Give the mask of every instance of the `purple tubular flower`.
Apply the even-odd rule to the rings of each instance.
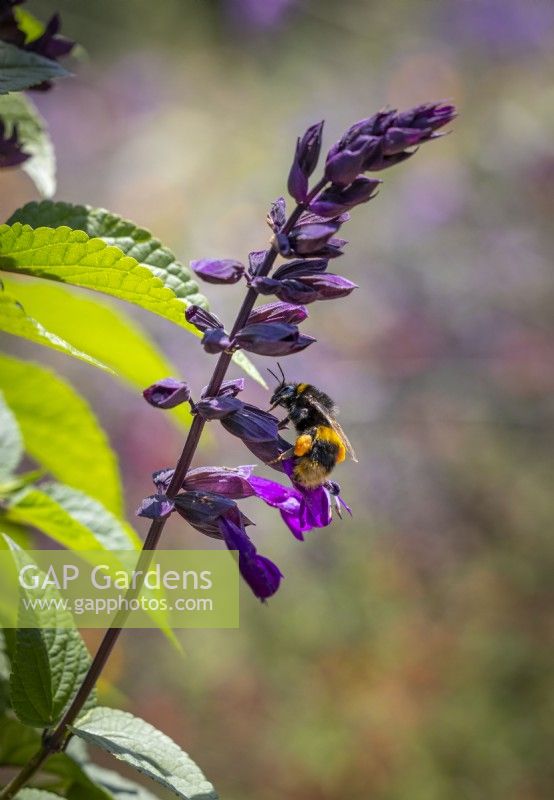
[[[144,390],[143,395],[144,399],[151,405],[158,408],[167,409],[173,408],[180,404],[190,399],[190,389],[187,383],[174,378],[168,377],[157,382]]]
[[[269,413],[247,403],[241,403],[241,407],[229,414],[221,418],[221,423],[226,430],[246,443],[274,442],[279,439],[278,428],[279,420]]]
[[[233,284],[239,281],[244,274],[245,268],[243,264],[235,260],[227,259],[205,259],[193,261],[189,264],[198,277],[209,283],[216,284]]]
[[[330,493],[324,485],[313,488],[307,488],[297,483],[294,478],[295,458],[282,460],[284,472],[288,475],[301,498],[300,506],[297,512],[291,512],[281,508],[281,516],[293,534],[298,539],[303,540],[303,534],[309,530],[328,526],[332,520],[332,511]]]
[[[226,381],[223,382],[217,394],[218,397],[236,397],[245,387],[245,382],[244,378],[239,378]],[[205,386],[201,393],[201,398],[203,399],[207,397],[208,386]]]
[[[302,256],[309,256],[318,254],[321,249],[325,247],[330,240],[340,227],[340,224],[334,220],[318,223],[301,223],[294,228],[290,233],[288,237],[288,243],[291,253]]]
[[[249,275],[256,275],[264,262],[268,252],[267,250],[262,250],[260,251],[253,251],[249,253]]]
[[[14,167],[24,162],[30,158],[30,154],[23,152],[21,143],[19,143],[17,126],[14,125],[10,136],[6,137],[4,122],[0,118],[0,168],[5,167]]]
[[[348,295],[358,286],[351,281],[341,276],[324,272],[328,261],[314,259],[309,261],[296,261],[286,264],[275,271],[273,278],[256,278],[251,281],[252,286],[261,294],[274,294],[283,301],[290,304],[308,304],[316,301],[334,299]]]
[[[185,315],[187,321],[196,327],[200,331],[204,333],[214,328],[219,328],[223,329],[223,323],[214,315],[197,305],[191,305],[186,308]]]
[[[259,323],[248,325],[238,332],[232,341],[243,349],[260,355],[273,356],[280,356],[289,355],[301,351],[316,341],[314,337],[301,333],[296,325],[287,323],[277,322],[273,323]]]
[[[407,159],[415,152],[413,148],[424,142],[438,137],[435,131],[447,124],[456,116],[456,110],[453,105],[441,102],[425,104],[400,112],[395,110],[381,111],[369,118],[359,121],[348,129],[339,142],[332,146],[327,157],[325,174],[328,180],[341,187],[347,186],[355,180],[357,174],[366,171],[384,169]]]
[[[221,419],[242,408],[243,402],[231,396],[220,396],[215,397],[210,397],[203,399],[196,403],[194,409],[202,418],[206,420]]]
[[[269,226],[273,231],[275,233],[279,232],[286,222],[286,203],[284,198],[280,197],[272,204],[268,213],[267,220]]]
[[[214,328],[206,331],[202,339],[202,345],[207,353],[211,354],[215,354],[229,350],[231,347],[231,342],[227,333],[221,328]]]
[[[288,180],[288,190],[291,195],[299,204],[306,200],[308,192],[308,179],[316,168],[321,148],[323,121],[309,127],[303,137],[298,138],[295,153]]]
[[[185,491],[207,491],[227,498],[236,500],[250,497],[255,493],[250,482],[254,465],[245,465],[234,468],[218,467],[202,467],[190,470],[187,474],[182,487]]]
[[[167,517],[171,514],[175,507],[174,503],[164,494],[158,494],[147,497],[142,501],[136,512],[137,516],[145,517],[149,519],[159,519]]]
[[[268,558],[258,554],[254,545],[247,535],[242,525],[238,525],[230,515],[222,515],[219,520],[220,535],[224,540],[229,550],[238,551],[239,570],[243,578],[248,584],[257,598],[264,601],[275,593],[278,589],[283,576],[277,566]]]
[[[200,532],[213,538],[221,538],[219,526],[219,517],[225,514],[234,513],[239,520],[242,516],[236,504],[233,500],[212,492],[200,491],[187,491],[177,495],[174,501],[175,509],[190,525]]]
[[[372,199],[376,195],[376,191],[381,181],[360,176],[345,188],[333,184],[319,195],[310,205],[311,211],[323,217],[334,217]]]
[[[248,325],[256,324],[264,322],[279,322],[299,324],[308,317],[308,311],[302,306],[277,301],[259,306],[252,311],[248,319]]]

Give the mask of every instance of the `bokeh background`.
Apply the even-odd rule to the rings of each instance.
[[[296,135],[324,116],[328,145],[352,122],[385,105],[404,107],[428,100],[453,99],[461,112],[451,135],[422,149],[413,160],[388,172],[378,199],[357,209],[346,233],[352,244],[337,266],[361,286],[348,300],[313,305],[305,329],[317,335],[319,345],[286,361],[289,376],[320,385],[335,395],[361,463],[343,465],[337,475],[355,516],[311,534],[304,544],[295,541],[269,510],[256,507],[256,541],[287,575],[279,594],[263,607],[243,587],[240,630],[183,632],[183,658],[157,632],[128,632],[109,667],[103,696],[149,719],[190,751],[227,800],[545,800],[552,795],[552,701],[548,601],[552,580],[552,392],[554,381],[551,262],[554,165],[554,7],[549,0],[169,0],[154,3],[144,0],[37,0],[28,7],[43,19],[59,8],[66,33],[83,44],[88,54],[73,77],[38,99],[58,150],[60,199],[106,207],[151,229],[184,260],[214,255],[243,258],[268,240],[264,219],[269,202],[283,193]],[[168,420],[105,376],[78,363],[17,344],[18,352],[50,360],[90,398],[121,459],[130,517],[140,498],[150,492],[150,471],[175,462],[182,438]],[[161,320],[134,312],[197,388],[205,384],[212,364],[192,340]],[[1,218],[36,195],[26,175],[13,171],[2,175]],[[198,462],[237,464],[252,461],[238,440],[206,440]],[[209,287],[214,310],[230,321],[243,289]],[[168,546],[205,546],[191,529],[171,521]],[[252,385],[249,397],[265,405],[268,396]]]

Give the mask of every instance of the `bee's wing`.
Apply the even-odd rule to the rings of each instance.
[[[332,413],[314,398],[310,397],[309,400],[318,411],[326,420],[331,428],[335,431],[342,440],[345,447],[349,455],[353,461],[358,462],[356,454],[351,444],[341,426]]]

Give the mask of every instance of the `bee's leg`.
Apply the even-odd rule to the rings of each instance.
[[[282,419],[279,423],[278,425],[278,429],[280,430],[287,427],[288,423],[290,420],[290,415],[288,415]]]
[[[268,462],[268,466],[274,464],[291,457],[295,455],[294,448],[290,448],[285,451],[281,453],[278,457]]]

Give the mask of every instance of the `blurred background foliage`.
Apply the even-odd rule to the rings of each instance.
[[[554,7],[549,0],[170,0],[155,3],[139,0],[35,0],[28,7],[44,19],[57,8],[64,18],[64,32],[84,45],[88,58],[75,67],[76,76],[36,99],[50,127],[59,158],[59,199],[107,207],[151,229],[184,260],[214,255],[243,258],[268,240],[264,219],[269,202],[283,192],[295,138],[307,125],[325,116],[328,145],[351,122],[387,104],[401,107],[451,97],[462,111],[450,135],[387,174],[378,199],[358,210],[346,233],[353,243],[338,266],[361,287],[348,300],[311,306],[305,329],[318,337],[317,346],[286,361],[289,377],[313,382],[334,394],[361,460],[336,472],[355,517],[313,533],[304,545],[294,541],[273,514],[256,507],[257,540],[287,575],[279,594],[264,607],[243,590],[240,631],[185,632],[182,660],[156,632],[129,632],[110,665],[104,690],[178,740],[199,762],[227,800],[452,800],[547,800],[552,783],[552,699],[548,604],[552,570],[552,392],[554,381],[551,262],[554,162],[554,47]],[[165,416],[91,368],[10,340],[11,351],[50,360],[90,398],[121,458],[130,514],[150,488],[149,472],[175,462],[182,438]],[[206,383],[212,364],[191,339],[159,319],[135,313],[198,389]],[[2,175],[1,217],[36,196],[26,175],[13,171]],[[235,441],[222,440],[216,431],[199,455],[203,463],[249,463],[252,457]],[[243,289],[210,287],[214,310],[230,321]],[[167,546],[208,546],[192,531],[171,520]],[[268,395],[251,386],[250,397],[264,406]]]

